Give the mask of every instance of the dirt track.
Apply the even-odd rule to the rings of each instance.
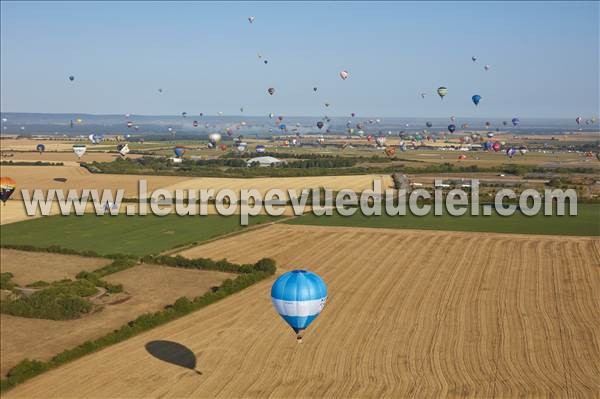
[[[302,345],[296,343],[292,332],[271,308],[269,293],[273,278],[188,316],[40,376],[9,392],[6,397],[370,397],[505,397],[528,396],[599,397],[600,388],[600,239],[583,238],[372,229],[360,229],[275,225],[184,251],[184,255],[228,258],[233,261],[252,261],[266,255],[276,258],[283,270],[300,266],[321,273],[329,287],[329,302],[322,315],[309,327]],[[186,346],[197,356],[197,373],[152,357],[143,347],[152,340],[170,340]]]

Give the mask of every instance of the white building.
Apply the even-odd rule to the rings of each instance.
[[[258,162],[258,166],[262,167],[266,167],[277,166],[283,163],[284,162],[276,158],[269,156],[265,156],[263,157],[258,157],[252,158],[247,161],[247,165],[248,167],[252,166]]]

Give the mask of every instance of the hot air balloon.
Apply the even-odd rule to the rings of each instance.
[[[43,144],[38,144],[36,147],[36,149],[40,154],[45,151],[45,145]]]
[[[447,95],[448,90],[447,88],[442,86],[437,89],[437,92],[441,99]]]
[[[323,310],[327,299],[327,287],[321,277],[314,273],[304,270],[294,270],[281,275],[274,283],[271,290],[271,297],[274,308],[277,312],[295,332],[297,340],[301,342],[303,332]]]
[[[187,115],[187,111],[186,113],[185,111],[181,113],[181,114],[184,119]]]
[[[13,179],[9,177],[1,177],[0,180],[0,200],[4,203],[8,200],[15,190],[16,186],[16,181]]]
[[[255,18],[254,16],[250,16],[247,18],[249,22],[250,23],[252,24],[254,22]]]
[[[477,61],[477,57],[476,56],[472,56],[471,58],[473,62],[476,62]]]
[[[268,118],[273,118],[274,116],[273,112],[272,114],[271,112],[268,116],[270,117]]]
[[[453,124],[449,124],[451,125],[447,125],[449,126],[447,127],[450,132],[450,133],[454,133],[455,129],[456,131],[456,126]]]
[[[485,65],[484,67],[485,71],[488,71],[490,69],[490,65]]]
[[[505,126],[507,126],[508,122],[507,121],[503,121],[502,124]]]
[[[494,152],[498,152],[501,148],[501,144],[499,142],[495,142],[492,144],[492,148]]]
[[[351,113],[351,117],[355,117],[356,114],[353,112]]]
[[[123,144],[118,144],[117,146],[117,150],[124,158],[130,151],[130,150],[127,143]]]
[[[487,135],[488,138],[492,138],[494,137],[494,133],[492,132],[488,132]]]
[[[266,151],[266,147],[264,145],[260,144],[259,144],[257,145],[256,146],[256,152],[259,153],[264,153]]]
[[[346,80],[349,76],[349,72],[346,70],[341,70],[339,74],[342,80]]]
[[[267,89],[267,91],[269,95],[273,95],[275,91],[275,89],[271,87]]]
[[[476,94],[472,96],[472,101],[477,107],[482,97],[481,96]]]
[[[317,92],[318,88],[317,87],[313,87],[313,91],[316,92]]]
[[[195,127],[198,127],[198,123],[199,124],[197,120],[194,120],[192,124],[194,128]]]
[[[73,152],[80,158],[85,154],[87,149],[86,145],[78,144],[74,145],[73,146]]]
[[[162,87],[161,89],[160,87],[158,90],[159,93],[162,93],[163,91]]]
[[[175,155],[177,158],[181,158],[185,152],[185,148],[181,146],[175,146],[173,150]]]
[[[214,144],[218,143],[221,139],[221,135],[218,133],[211,133],[208,137],[210,143]]]
[[[426,123],[427,128],[428,127],[432,127],[432,123],[428,121]]]
[[[127,123],[127,127],[130,128],[133,126],[133,122],[132,121],[128,121]]]
[[[513,126],[516,126],[520,124],[520,122],[519,118],[515,117],[516,118],[512,118],[512,122]]]
[[[380,136],[375,139],[377,140],[375,140],[378,147],[383,147],[385,146],[386,138],[384,136]]]
[[[264,60],[263,62],[265,65],[268,64],[268,60]]]
[[[519,147],[519,151],[521,155],[524,155],[528,150],[526,146],[523,145]]]
[[[489,128],[491,126],[491,122],[487,121],[485,123],[486,128]]]
[[[317,124],[316,124],[319,129],[322,129],[324,125],[325,124],[321,121],[318,121]]]
[[[452,122],[455,122],[456,118],[455,116],[451,116],[450,119]]]
[[[75,80],[75,77],[72,75],[71,74],[68,78],[70,82],[71,80],[71,82]]]
[[[577,116],[579,117],[575,117],[577,118],[575,119],[577,124],[580,125],[583,119],[581,116]]]
[[[421,92],[420,95],[423,100],[426,96],[426,93],[425,92]]]
[[[329,103],[325,103],[324,105],[325,107],[329,107],[331,105]]]

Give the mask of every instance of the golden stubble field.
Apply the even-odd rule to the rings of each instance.
[[[321,274],[329,288],[329,302],[321,315],[308,329],[302,344],[297,344],[292,332],[273,310],[269,299],[273,278],[183,318],[39,376],[7,393],[5,397],[86,397],[91,398],[124,397],[374,397],[599,397],[600,385],[600,240],[594,238],[321,227],[276,225],[208,243],[182,252],[184,256],[226,257],[235,262],[250,262],[266,255],[276,259],[282,272],[292,268],[306,268]],[[152,340],[168,340],[184,345],[195,354],[199,373],[154,358],[144,348]]]
[[[118,328],[142,314],[161,310],[183,296],[191,298],[201,295],[213,286],[218,286],[224,279],[233,277],[230,273],[173,268],[164,266],[143,264],[103,277],[112,284],[123,284],[124,293],[102,296],[91,301],[102,308],[77,320],[59,321],[16,317],[4,314],[0,315],[0,373],[3,377],[16,364],[25,358],[47,360],[66,349],[70,349],[89,340],[97,338]],[[25,260],[18,256],[3,257],[2,271],[10,271],[16,276],[12,279],[18,283],[41,279],[50,282],[57,275],[71,275],[83,270],[92,270],[98,268],[90,266],[93,261],[100,263],[99,267],[109,262],[105,259],[98,259],[52,254],[42,254],[47,258],[40,263],[54,270],[44,273],[40,271],[40,265],[30,265],[37,261],[36,254],[32,252],[30,261],[24,266],[19,263]]]

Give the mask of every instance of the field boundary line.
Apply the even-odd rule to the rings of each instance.
[[[167,250],[158,255],[165,256],[171,256],[188,249],[206,244],[225,238],[227,238],[241,234],[270,226],[275,224],[280,223],[297,218],[299,216],[293,215],[283,217],[277,220],[265,223],[249,226],[240,230],[228,233],[221,235],[199,242],[187,244],[179,247]]]

